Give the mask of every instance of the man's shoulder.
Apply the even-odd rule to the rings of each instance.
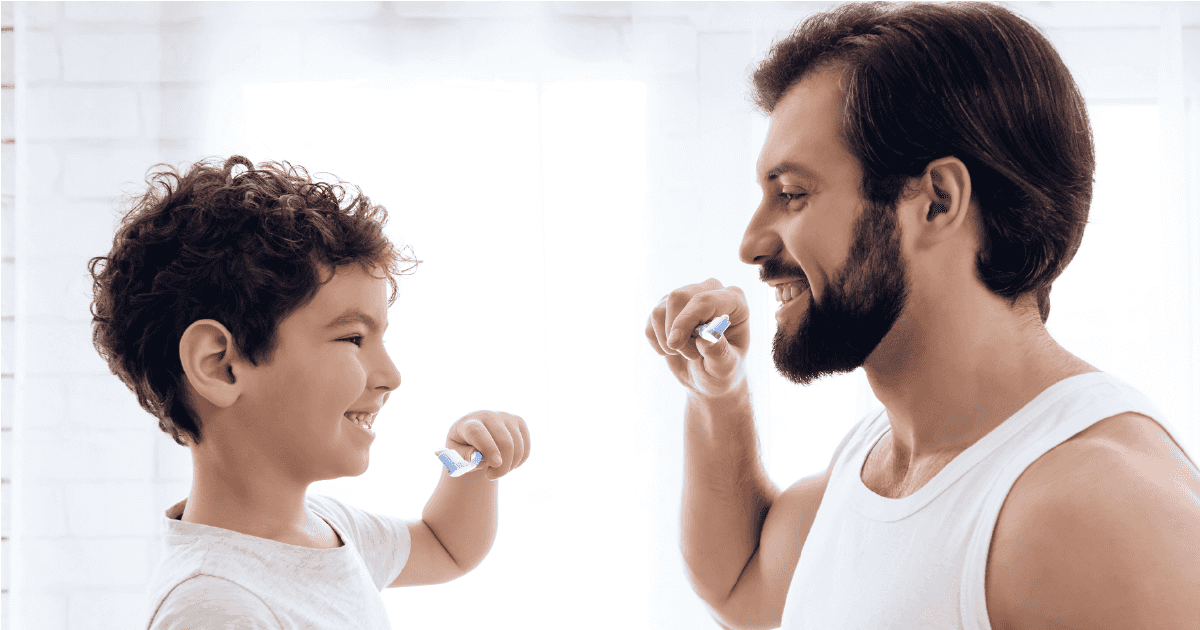
[[[1027,468],[1011,489],[998,518],[989,554],[986,586],[988,611],[995,629],[1056,627],[1121,628],[1129,627],[1200,628],[1200,606],[1194,597],[1200,586],[1200,502],[1200,473],[1162,427],[1145,415],[1124,413],[1102,420],[1046,453]]]
[[[181,582],[164,599],[154,616],[150,628],[154,630],[171,630],[187,628],[235,628],[239,630],[261,630],[282,628],[282,624],[262,599],[244,587],[228,579],[206,575],[197,575]]]

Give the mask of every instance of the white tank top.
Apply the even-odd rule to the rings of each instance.
[[[1073,376],[1056,383],[955,458],[915,493],[897,500],[883,497],[864,486],[860,474],[869,451],[891,427],[884,409],[869,415],[851,430],[832,469],[831,478],[794,573],[784,607],[782,628],[789,630],[874,629],[944,629],[991,630],[985,599],[984,581],[991,538],[999,511],[1014,482],[1030,464],[1054,447],[1102,419],[1128,411],[1154,418],[1179,445],[1178,439],[1149,400],[1133,388],[1103,372]]]

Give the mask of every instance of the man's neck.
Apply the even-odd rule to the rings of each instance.
[[[1034,311],[1011,309],[1004,300],[992,296],[954,303],[910,301],[909,307],[866,363],[865,370],[875,395],[886,406],[893,433],[888,457],[898,469],[916,468],[919,463],[956,454],[973,444],[1053,384],[1072,376],[1097,370],[1068,352],[1051,338]]]

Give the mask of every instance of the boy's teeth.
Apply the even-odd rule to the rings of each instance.
[[[372,414],[352,413],[347,412],[343,415],[355,423],[359,424],[365,428],[370,429],[373,422]]]

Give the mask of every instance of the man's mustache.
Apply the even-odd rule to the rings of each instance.
[[[760,279],[764,282],[768,282],[772,280],[788,278],[799,278],[804,285],[808,287],[807,277],[800,266],[787,262],[777,258],[772,258],[763,262],[760,268]]]

